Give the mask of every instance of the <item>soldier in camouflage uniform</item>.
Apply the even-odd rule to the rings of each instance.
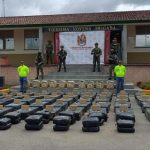
[[[98,43],[95,43],[95,47],[96,48],[92,49],[91,53],[93,56],[93,72],[95,72],[96,64],[97,62],[97,68],[99,73],[100,71],[100,55],[102,55],[102,51],[99,47],[98,49]]]
[[[48,41],[48,44],[46,46],[46,64],[48,64],[49,63],[49,59],[51,64],[53,64],[53,56],[54,52],[53,48],[52,41]]]
[[[59,67],[58,72],[62,71],[61,70],[61,66],[63,62],[64,70],[66,73],[66,60],[67,52],[64,50],[64,46],[62,45],[60,50],[57,54],[59,57]]]
[[[111,48],[113,48],[119,59],[120,61],[122,58],[121,50],[120,43],[118,43],[118,41],[116,37],[114,37],[112,41]]]
[[[115,67],[118,63],[118,57],[116,52],[112,47],[110,50],[110,54],[108,58],[109,64],[109,80],[113,79],[112,78],[112,74]],[[114,81],[115,79],[115,72],[114,74]]]
[[[43,80],[44,76],[44,70],[43,72],[44,61],[42,55],[41,51],[40,53],[39,51],[35,59],[35,62],[37,75],[35,79],[38,79],[39,77],[39,72],[41,72],[41,77]]]

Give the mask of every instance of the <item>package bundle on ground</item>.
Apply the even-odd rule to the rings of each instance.
[[[11,119],[7,118],[1,118],[0,121],[0,130],[5,130],[10,128],[11,126]]]
[[[85,132],[98,132],[100,129],[99,124],[100,126],[99,119],[98,117],[87,117],[88,118],[84,118],[82,121],[82,126],[83,124],[82,129],[82,131]]]
[[[57,116],[53,118],[53,124],[56,124],[53,126],[53,130],[56,131],[65,131],[69,130],[69,129],[71,122],[71,117],[69,116]]]
[[[134,124],[135,126],[135,117],[132,107],[131,109],[131,105],[129,97],[126,95],[119,95],[119,97],[117,97],[114,109],[115,109],[116,117],[117,130],[118,132],[127,133],[134,133],[135,131]]]
[[[43,126],[42,115],[32,115],[28,117],[25,119],[26,124],[25,125],[25,129],[28,130],[38,130],[42,129]]]
[[[12,112],[10,112],[5,115],[4,116],[4,117],[9,118],[11,119],[11,123],[14,124],[16,124],[20,122],[21,120],[21,113],[20,113],[16,111]]]
[[[132,120],[124,120],[120,119],[118,120],[117,121],[117,128],[118,132],[130,133],[134,133],[135,131],[134,125],[134,121]]]
[[[66,110],[68,111],[63,111],[58,114],[61,116],[69,116],[71,119],[71,124],[73,124],[77,121],[76,120],[75,112],[70,111]]]
[[[150,95],[146,95],[142,93],[136,93],[135,96],[136,101],[137,99],[137,104],[141,107],[143,114],[144,112],[146,117],[150,122]]]

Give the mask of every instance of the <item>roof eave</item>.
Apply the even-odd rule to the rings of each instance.
[[[60,26],[75,25],[109,25],[111,24],[116,25],[114,24],[119,25],[117,24],[121,25],[125,24],[129,24],[138,23],[136,24],[145,23],[150,23],[150,19],[146,19],[148,20],[128,20],[116,21],[118,20],[114,21],[110,21],[96,22],[80,22],[76,23],[78,22],[74,23],[62,23],[48,24],[49,23],[45,24],[28,24],[12,25],[0,25],[0,28],[17,28],[32,27],[40,27],[55,26]]]

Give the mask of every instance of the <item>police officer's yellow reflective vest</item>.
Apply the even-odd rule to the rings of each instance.
[[[29,67],[26,66],[26,65],[22,65],[18,67],[17,70],[20,77],[27,77],[27,76],[29,73],[30,72]]]
[[[117,77],[124,77],[126,73],[126,67],[122,65],[118,65],[114,68],[114,72],[116,76]]]

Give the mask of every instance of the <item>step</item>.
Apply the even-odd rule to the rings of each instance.
[[[108,75],[100,75],[102,76],[98,75],[99,76],[95,75],[95,76],[90,75],[86,76],[88,75],[83,76],[79,75],[67,75],[63,76],[63,75],[56,76],[52,75],[53,76],[47,75],[49,76],[45,76],[45,79],[56,79],[57,81],[57,79],[72,80],[95,80],[108,79]]]
[[[124,85],[124,88],[127,89],[134,89],[135,87],[135,85],[134,84],[130,82],[126,82]]]

